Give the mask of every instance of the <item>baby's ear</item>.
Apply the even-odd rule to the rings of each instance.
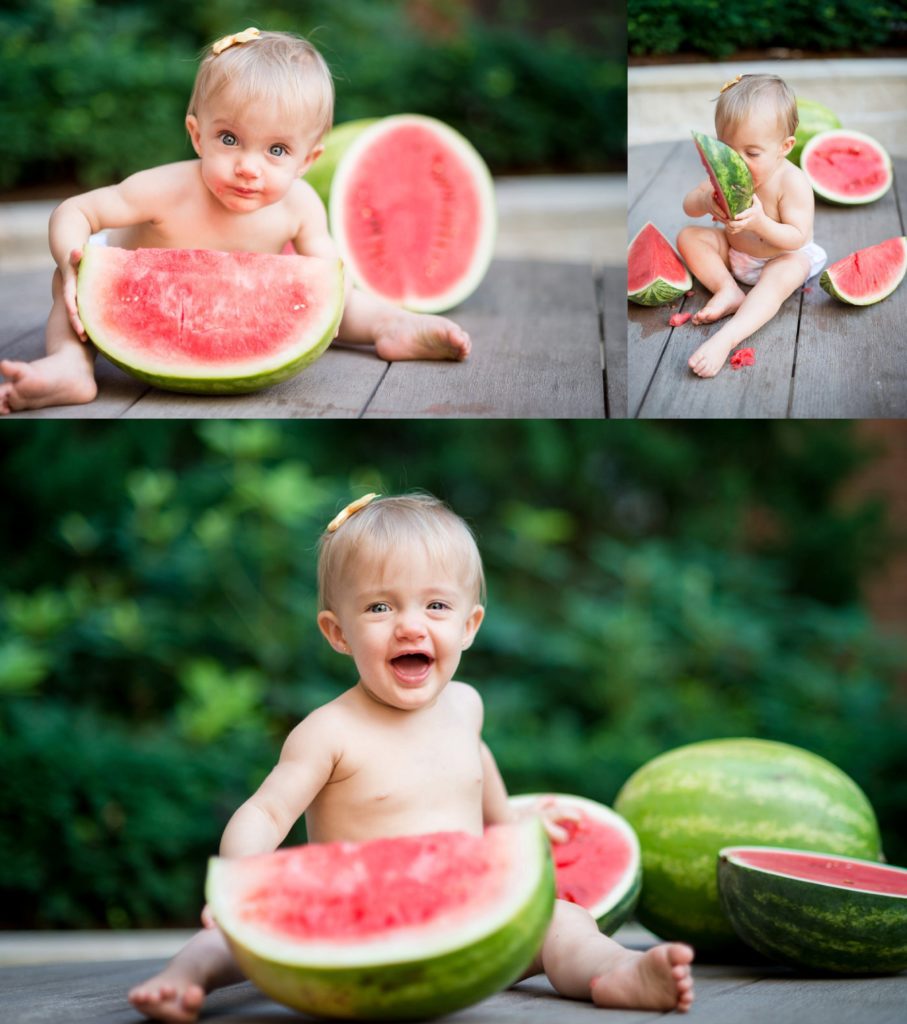
[[[465,624],[462,644],[460,649],[465,650],[470,647],[484,617],[484,607],[477,604],[473,609]]]
[[[186,116],[185,122],[186,128],[191,140],[194,149],[200,157],[200,130],[197,118],[194,115],[190,114]]]
[[[334,650],[339,653],[350,654],[350,648],[346,641],[339,621],[333,612],[324,610],[318,614],[317,621],[319,628]]]
[[[796,144],[796,138],[793,136],[789,136],[782,142],[782,155],[787,156]]]

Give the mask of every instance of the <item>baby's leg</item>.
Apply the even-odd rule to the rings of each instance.
[[[338,336],[339,341],[360,344],[374,344],[378,355],[385,360],[441,359],[462,360],[469,355],[471,344],[468,334],[452,321],[440,316],[405,311],[354,287],[349,291]]]
[[[658,1010],[687,1011],[693,1002],[693,983],[690,966],[694,951],[684,944],[668,943],[656,946],[644,952],[628,950],[600,932],[588,911],[559,899],[555,905],[555,913],[535,968],[542,968],[557,991],[568,998],[593,1000],[598,1006]]]
[[[136,1009],[152,1018],[172,1022],[192,1022],[197,1019],[206,994],[214,989],[245,980],[239,969],[220,930],[216,928],[206,928],[196,934],[176,955],[159,974],[136,986],[128,994],[129,1000]]]
[[[0,371],[8,380],[0,385],[0,413],[57,405],[80,404],[92,401],[97,393],[94,372],[95,349],[90,343],[81,341],[74,332],[62,297],[61,275],[57,269],[53,281],[53,304],[46,327],[46,356],[33,362],[0,360]]]
[[[723,229],[688,226],[682,229],[677,238],[678,247],[692,274],[712,293],[712,297],[707,304],[694,314],[693,323],[709,323],[733,313],[743,301],[744,295],[729,269],[728,243]]]
[[[773,258],[765,265],[758,280],[739,307],[733,318],[693,353],[688,364],[696,374],[702,377],[711,377],[719,372],[733,349],[775,316],[781,305],[806,279],[809,269],[809,260],[802,252],[794,252]]]

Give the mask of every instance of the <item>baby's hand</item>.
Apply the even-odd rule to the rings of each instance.
[[[212,913],[208,904],[206,903],[201,912],[201,920],[204,928],[208,929],[216,927],[216,923]]]
[[[72,327],[80,340],[87,341],[87,337],[78,312],[76,295],[77,291],[77,269],[82,257],[82,249],[73,249],[70,254],[69,263],[60,268],[63,281],[63,299]]]
[[[726,221],[725,228],[728,235],[735,235],[745,230],[757,232],[766,217],[762,203],[754,192],[752,204],[747,210],[740,212],[734,220]]]
[[[578,821],[581,817],[576,810],[559,803],[555,797],[546,796],[538,798],[527,810],[525,814],[533,814],[541,817],[544,828],[550,840],[555,843],[564,843],[570,838],[569,832],[561,823],[565,821]]]
[[[699,187],[701,198],[701,202],[704,214],[711,216],[715,220],[727,223],[727,216],[718,204],[716,194],[710,180],[706,179]]]

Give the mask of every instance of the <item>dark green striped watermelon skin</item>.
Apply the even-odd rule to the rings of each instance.
[[[777,873],[765,867],[752,867],[745,862],[746,848],[722,849],[718,862],[718,882],[721,905],[741,939],[762,955],[791,966],[809,970],[851,975],[895,973],[907,969],[907,870],[872,864],[893,880],[892,888],[900,888],[900,892],[874,892],[852,887],[853,883],[843,880],[840,885]],[[846,867],[857,862],[848,858],[824,858],[838,863],[846,880]],[[787,854],[791,851],[775,850],[777,854]]]
[[[702,162],[711,180],[718,202],[728,217],[732,219],[752,205],[754,188],[751,174],[745,162],[737,152],[719,140],[695,131],[692,134]]]
[[[796,747],[772,741],[744,738],[703,741],[674,749],[645,764],[624,785],[612,806],[634,827],[642,848],[643,888],[635,913],[641,923],[665,939],[690,942],[701,952],[725,954],[746,950],[719,905],[715,862],[722,847],[734,845],[786,846],[878,860],[881,852],[878,827],[873,809],[863,792],[845,773],[823,758]]]

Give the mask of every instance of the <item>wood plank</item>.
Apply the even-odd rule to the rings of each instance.
[[[504,417],[560,418],[569,417],[604,417],[604,399],[594,277],[590,266],[529,261],[496,261],[482,285],[468,302],[449,314],[469,332],[473,340],[472,354],[465,363],[449,364],[410,362],[392,364],[369,405],[366,416],[387,418]]]
[[[646,206],[651,205],[651,197],[646,198],[649,191],[665,172],[674,155],[683,148],[684,142],[677,142],[660,145],[635,146],[630,149],[628,160],[629,191],[628,212],[632,214],[637,204],[644,202]],[[630,230],[628,240],[636,233]],[[648,218],[644,218],[640,225]]]
[[[597,292],[600,330],[605,353],[606,414],[611,418],[626,418],[628,414],[627,368],[627,321],[624,314],[626,287],[626,265],[615,268],[605,268],[597,279]]]
[[[51,273],[44,270],[17,272],[3,272],[0,276],[0,353],[6,359],[5,348],[16,338],[40,326],[43,352],[43,328],[51,308]]]
[[[798,417],[902,417],[907,415],[907,363],[902,355],[907,317],[907,286],[903,285],[883,302],[867,307],[854,307],[839,302],[826,294],[814,278],[804,298],[804,309],[800,330],[791,415]],[[878,202],[855,208],[837,207],[817,201],[816,239],[827,249],[830,264],[854,251],[906,232],[903,218],[907,210],[907,160],[895,160],[895,187]]]

